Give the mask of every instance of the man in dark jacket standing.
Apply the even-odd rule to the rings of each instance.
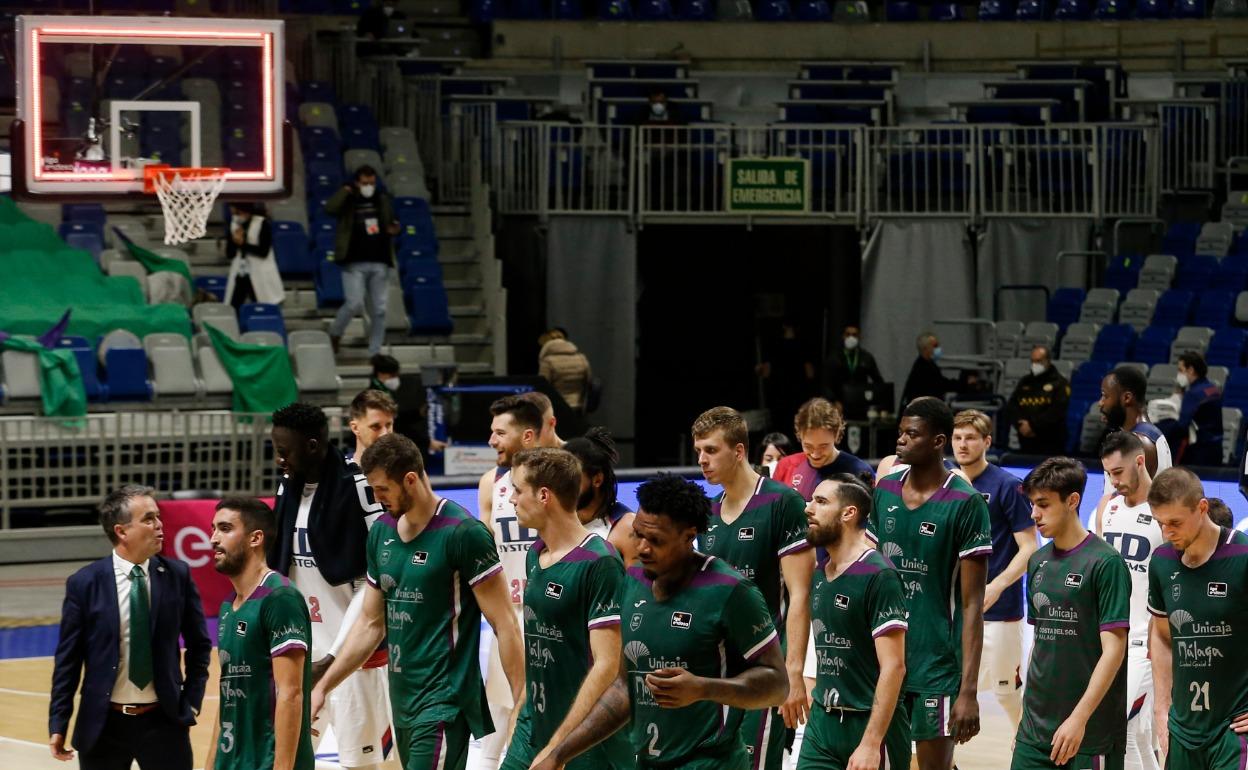
[[[874,356],[860,346],[860,329],[855,325],[849,325],[843,330],[842,347],[831,354],[826,361],[826,379],[829,400],[840,405],[845,418],[851,420],[861,420],[866,418],[869,407],[878,395],[873,390],[884,382]]]
[[[1208,379],[1208,368],[1203,356],[1194,350],[1180,354],[1178,362],[1178,384],[1183,389],[1179,419],[1174,427],[1182,432],[1189,442],[1180,455],[1183,465],[1212,466],[1221,466],[1223,461],[1222,390]]]
[[[207,634],[200,597],[185,562],[161,556],[163,530],[153,489],[129,484],[108,495],[99,507],[100,522],[113,547],[111,554],[79,570],[68,579],[52,680],[49,714],[49,745],[52,757],[65,762],[75,757],[65,741],[78,687],[82,681],[81,698],[72,742],[84,770],[127,767],[136,760],[142,770],[189,770],[193,765],[189,728],[196,722],[205,692],[212,643]],[[185,655],[179,647],[179,635],[185,640]]]
[[[904,410],[907,404],[917,398],[925,396],[934,397],[943,401],[947,393],[957,391],[959,386],[957,381],[944,376],[938,363],[942,353],[939,341],[935,334],[924,331],[916,340],[918,355],[907,378],[901,400],[901,409]]]
[[[312,632],[312,681],[318,681],[337,655],[363,602],[363,578],[366,567],[366,545],[369,527],[383,512],[359,468],[328,444],[328,421],[321,408],[297,402],[274,412],[272,437],[276,462],[283,475],[276,498],[277,533],[267,551],[268,566],[290,578],[307,602]],[[330,722],[338,743],[339,763],[346,768],[372,769],[384,760],[391,725],[384,682],[386,655],[383,647],[336,690],[313,725],[314,733],[324,734],[321,718]]]
[[[393,237],[401,231],[389,195],[377,188],[377,171],[366,164],[357,170],[353,179],[326,202],[325,211],[338,219],[334,258],[342,268],[344,302],[330,328],[329,333],[336,353],[342,335],[350,321],[367,307],[370,325],[369,355],[379,354],[384,338],[388,275],[393,262]]]
[[[1047,455],[1063,454],[1066,450],[1067,434],[1066,422],[1070,395],[1070,384],[1052,365],[1050,352],[1046,346],[1036,345],[1031,352],[1031,372],[1021,379],[1011,397],[1007,408],[1010,421],[1017,430],[1021,451],[1026,454]]]

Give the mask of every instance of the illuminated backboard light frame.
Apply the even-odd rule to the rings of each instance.
[[[14,197],[32,199],[112,200],[118,198],[148,199],[140,169],[115,169],[104,172],[58,171],[43,168],[42,101],[40,92],[42,48],[50,44],[156,44],[198,46],[235,46],[260,49],[263,78],[260,84],[262,168],[254,171],[229,171],[222,198],[251,199],[286,197],[290,194],[291,168],[291,129],[285,115],[285,71],[284,22],[280,20],[101,16],[24,16],[16,17],[17,91],[17,117],[12,129]]]

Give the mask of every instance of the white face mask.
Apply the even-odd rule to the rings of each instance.
[[[666,114],[666,107],[664,103],[660,102],[653,102],[651,105],[651,111],[654,116],[660,118],[664,117]]]
[[[1187,375],[1182,372],[1178,372],[1175,379],[1178,386],[1182,388],[1186,388],[1190,385],[1190,381]]]
[[[360,185],[359,190],[360,194],[365,198],[370,198],[374,195],[375,189],[375,185]]]
[[[386,388],[392,392],[397,392],[400,385],[400,377],[393,377],[382,382]]]
[[[1042,375],[1048,368],[1045,364],[1039,363],[1032,363],[1030,368],[1033,375],[1038,376]]]
[[[939,345],[932,350],[932,356],[934,360],[938,360],[942,358],[943,354],[943,350]]]
[[[855,336],[849,336],[844,338],[844,342],[843,342],[845,349],[849,350],[853,350],[857,348],[859,344],[859,339]]]
[[[383,12],[385,16],[389,17],[393,15],[395,8],[392,6],[386,5],[388,6],[383,6]]]

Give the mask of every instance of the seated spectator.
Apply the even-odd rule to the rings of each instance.
[[[1031,352],[1031,372],[1021,379],[1010,398],[1007,408],[1008,420],[1017,430],[1021,451],[1027,454],[1048,455],[1062,454],[1065,450],[1067,439],[1066,421],[1069,404],[1070,384],[1052,364],[1050,351],[1046,346],[1036,345]]]
[[[793,487],[808,501],[821,480],[839,473],[849,473],[873,487],[875,475],[871,467],[853,454],[836,449],[844,429],[844,419],[839,409],[824,398],[815,398],[804,403],[798,411],[794,421],[795,429],[803,452],[786,456],[779,461],[773,478],[779,482]]]
[[[284,287],[272,249],[272,231],[270,223],[255,204],[239,202],[230,204],[231,219],[225,253],[230,262],[225,298],[236,310],[248,302],[279,304],[284,300]]]
[[[1174,428],[1187,433],[1187,445],[1180,453],[1181,462],[1186,465],[1217,466],[1222,464],[1223,443],[1222,420],[1222,390],[1207,378],[1208,368],[1202,354],[1192,351],[1179,355],[1177,382],[1183,390],[1180,412]]]
[[[774,432],[764,436],[761,445],[760,465],[766,469],[768,476],[773,478],[777,465],[781,459],[793,452],[793,445],[786,433]]]
[[[568,338],[564,330],[556,328],[548,331],[539,338],[539,374],[548,381],[572,409],[584,412],[587,400],[587,393],[591,378],[590,362]]]
[[[882,385],[884,381],[874,357],[871,353],[860,346],[860,328],[851,324],[844,329],[841,348],[832,353],[826,361],[826,385],[829,399],[840,406],[846,418],[850,420],[863,420],[867,418],[868,410],[876,397],[875,388]]]
[[[901,410],[913,399],[925,396],[930,396],[943,400],[948,392],[957,392],[959,386],[958,381],[944,376],[938,363],[942,355],[939,339],[932,332],[924,332],[917,337],[916,344],[918,355],[909,373],[902,393]]]
[[[1233,514],[1228,505],[1221,498],[1207,498],[1208,504],[1208,514],[1210,519],[1220,527],[1234,528],[1234,523]]]
[[[661,90],[656,90],[648,96],[649,109],[640,115],[640,121],[641,125],[658,125],[679,126],[684,124],[682,117],[674,105],[670,104],[666,93]]]

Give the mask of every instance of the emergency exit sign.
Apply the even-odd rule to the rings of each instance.
[[[726,209],[730,212],[765,214],[784,214],[805,213],[809,211],[809,161],[804,158],[729,158],[728,163],[728,176]]]

